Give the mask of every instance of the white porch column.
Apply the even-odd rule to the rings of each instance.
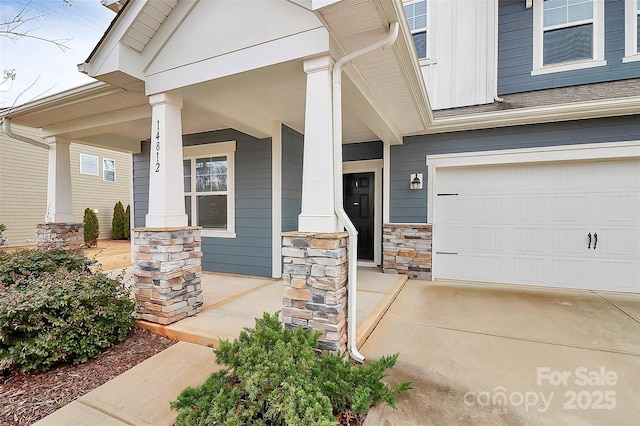
[[[49,145],[47,199],[47,211],[44,219],[46,223],[55,223],[74,222],[74,218],[72,206],[72,192],[70,162],[70,152],[69,154],[70,141],[56,137],[50,137],[45,140]]]
[[[152,228],[169,227],[180,227],[187,226],[188,220],[184,206],[183,165],[181,115],[182,99],[163,93],[150,96],[149,101],[152,107],[151,146],[150,155],[149,198],[149,208],[146,217],[146,227]]]
[[[332,233],[344,230],[334,212],[334,176],[332,121],[332,75],[333,61],[329,56],[325,56],[304,61],[304,70],[307,75],[303,165],[302,199],[301,212],[298,221],[298,231],[303,232],[309,232]]]

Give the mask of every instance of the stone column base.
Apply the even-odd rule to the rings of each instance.
[[[410,279],[431,280],[432,274],[432,224],[385,224],[383,238],[383,269],[384,273],[393,273],[407,275]]]
[[[68,223],[45,223],[36,225],[36,244],[37,248],[42,250],[58,248],[69,250],[71,252],[83,254],[84,244],[84,223]]]
[[[348,236],[347,232],[333,233],[321,233],[287,232],[283,234],[283,246],[282,253],[284,265],[283,273],[284,293],[282,316],[285,326],[289,328],[308,327],[321,333],[319,340],[319,349],[338,352],[346,351],[347,335],[347,281],[348,263],[347,248]]]
[[[135,318],[165,325],[196,314],[201,310],[203,299],[201,288],[201,244],[200,227],[180,227],[176,228],[133,228],[134,252],[135,259],[134,278],[136,307]]]

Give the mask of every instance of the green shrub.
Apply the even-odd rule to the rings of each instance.
[[[21,371],[43,371],[63,362],[77,364],[94,357],[118,341],[124,340],[134,324],[132,315],[134,304],[130,297],[130,289],[100,273],[92,273],[87,269],[88,262],[79,262],[79,256],[70,254],[63,255],[64,250],[54,250],[47,252],[34,251],[13,252],[1,259],[2,270],[0,274],[0,362],[0,373],[17,367]]]
[[[5,225],[0,223],[0,246],[8,244],[8,243],[7,239],[3,236],[3,232],[6,230],[6,226]]]
[[[120,240],[124,238],[124,228],[125,214],[123,204],[119,201],[115,204],[113,213],[111,234],[113,239]]]
[[[130,205],[127,205],[124,216],[123,238],[124,239],[129,240],[130,238],[130,230],[131,226],[130,219]]]
[[[99,223],[98,218],[95,212],[91,208],[86,208],[84,212],[84,236],[85,246],[89,248],[97,245],[97,241],[100,233],[99,227]]]
[[[63,268],[69,271],[88,272],[90,271],[89,267],[97,261],[88,259],[82,255],[70,252],[63,249],[59,248],[48,250],[17,250],[8,252],[0,251],[0,283],[7,287],[21,287],[26,285],[31,281],[36,281],[44,275],[53,273],[57,270]]]
[[[178,412],[176,425],[218,424],[235,425],[256,424],[267,425],[336,425],[336,415],[341,412],[351,411],[356,414],[366,413],[372,404],[386,402],[395,408],[395,396],[399,392],[410,388],[410,383],[404,383],[393,388],[381,381],[387,369],[393,366],[397,359],[397,354],[363,366],[356,366],[345,354],[339,355],[331,354],[319,355],[316,350],[317,338],[311,330],[300,328],[293,330],[285,329],[278,319],[278,314],[270,315],[265,313],[262,318],[256,320],[255,328],[243,330],[234,342],[222,341],[219,348],[214,350],[217,363],[227,368],[212,374],[201,387],[185,389],[170,406]]]

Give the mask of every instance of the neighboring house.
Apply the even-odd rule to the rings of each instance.
[[[134,226],[160,229],[188,225],[202,226],[203,269],[277,277],[282,276],[281,233],[287,231],[330,234],[342,229],[333,211],[333,200],[342,196],[333,186],[333,169],[340,166],[346,175],[344,193],[347,210],[360,230],[358,259],[404,273],[427,271],[435,278],[633,292],[640,292],[640,1],[488,0],[484,1],[314,0],[251,2],[179,0],[154,1],[128,0],[81,69],[101,82],[17,108],[10,121],[43,128],[48,136],[84,141],[133,153]],[[375,50],[346,65],[342,78],[342,100],[332,106],[332,69],[335,61],[392,33],[396,21],[400,31],[392,46]],[[334,163],[331,130],[339,121],[331,113],[342,107],[342,164]],[[421,243],[433,250],[414,265],[414,249],[397,242],[431,234],[434,240]],[[383,251],[383,224],[404,224],[408,237],[389,234]]]
[[[3,233],[11,246],[28,246],[35,245],[35,225],[45,221],[47,210],[48,151],[45,144],[37,146],[13,139],[0,132],[0,223],[6,224],[7,230]],[[86,207],[97,210],[100,227],[100,238],[110,238],[111,224],[114,204],[121,200],[125,206],[130,203],[131,183],[131,155],[95,147],[73,143],[70,146],[70,159],[73,202],[73,213],[77,221],[81,221]],[[37,129],[14,125],[13,132],[37,141],[42,141],[41,131]]]

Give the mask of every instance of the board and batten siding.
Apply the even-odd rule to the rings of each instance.
[[[183,135],[183,147],[229,141],[236,141],[235,164],[235,224],[236,238],[202,237],[202,257],[203,270],[271,277],[272,261],[271,182],[271,139],[257,139],[232,129],[213,131],[187,135]],[[136,226],[144,226],[144,219],[148,211],[149,144],[143,142],[141,154],[134,155],[134,197],[136,209]]]
[[[2,133],[0,144],[0,222],[8,226],[4,234],[12,246],[35,245],[35,224],[44,222],[47,206],[48,150],[13,139]],[[72,189],[73,213],[77,222],[82,222],[85,208],[99,209],[100,238],[110,238],[111,224],[114,204],[121,200],[125,207],[130,201],[131,155],[104,149],[73,143],[70,146],[70,158]],[[80,174],[80,153],[98,157],[98,176]],[[103,158],[115,160],[116,168],[116,182],[107,182],[103,180]],[[13,125],[13,130],[21,135],[37,140],[41,140],[40,130],[17,125]]]
[[[427,219],[427,178],[426,156],[431,155],[483,151],[541,147],[580,144],[632,141],[640,140],[640,115],[629,116],[509,127],[492,129],[405,137],[403,145],[392,146],[390,162],[390,222],[395,223],[425,223]],[[423,173],[425,179],[422,190],[409,190],[410,173]]]
[[[0,131],[0,222],[7,226],[7,230],[2,234],[8,239],[10,246],[35,245],[35,225],[44,221],[46,210],[47,184],[48,151],[45,147],[41,148],[11,138]],[[16,133],[37,140],[41,139],[39,130],[13,124],[11,129]]]
[[[288,127],[283,125],[282,130],[282,221],[282,232],[295,231],[298,229],[298,217],[301,212],[302,186],[303,154],[304,143],[302,134]]]
[[[624,1],[618,0],[605,0],[605,58],[608,63],[604,66],[533,76],[531,74],[533,63],[533,8],[525,9],[525,0],[499,0],[498,47],[498,91],[499,95],[609,81],[640,77],[640,61],[623,63],[622,59],[625,55]]]

